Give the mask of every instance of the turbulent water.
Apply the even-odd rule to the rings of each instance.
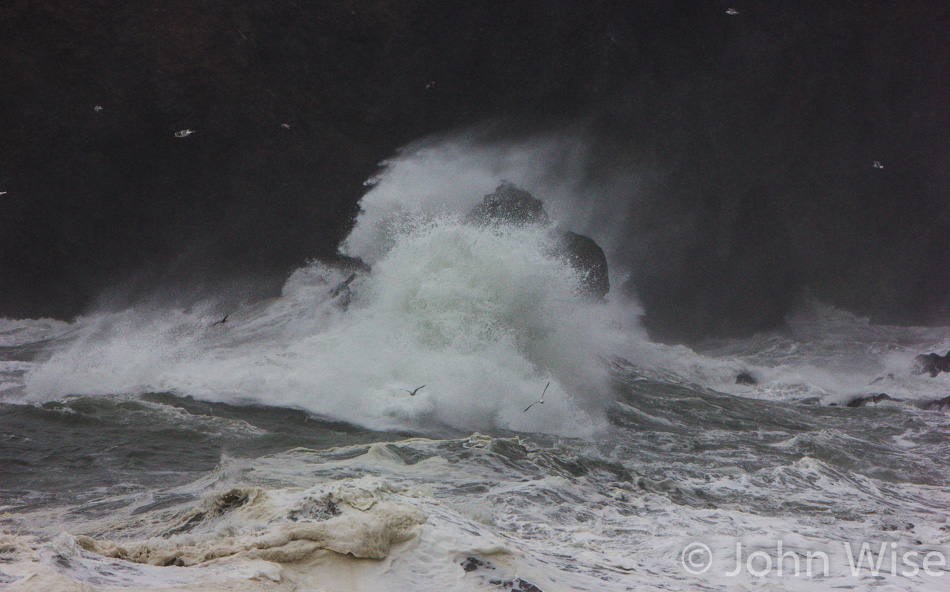
[[[811,589],[945,590],[948,584],[950,413],[912,404],[946,397],[950,379],[911,375],[911,360],[917,353],[950,349],[950,328],[881,327],[814,301],[806,301],[781,333],[710,343],[696,350],[652,344],[638,326],[639,309],[613,292],[607,302],[592,302],[580,294],[578,271],[553,254],[544,228],[467,225],[463,215],[503,177],[536,191],[564,227],[589,233],[605,246],[616,286],[626,263],[622,242],[611,238],[616,217],[599,205],[566,197],[579,189],[521,173],[564,147],[546,144],[508,157],[423,147],[394,161],[363,200],[363,212],[342,251],[368,261],[373,271],[351,273],[314,262],[292,274],[279,297],[226,311],[214,302],[178,309],[158,304],[85,316],[72,322],[0,319],[0,588],[15,590],[318,590],[326,591]],[[853,397],[881,393],[903,401],[848,408]],[[736,384],[745,371],[757,384]]]

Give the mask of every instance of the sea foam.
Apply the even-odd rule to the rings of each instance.
[[[602,410],[608,399],[607,372],[600,360],[611,350],[610,307],[588,300],[580,293],[578,272],[553,254],[546,229],[535,227],[476,227],[446,216],[404,227],[371,271],[352,282],[349,307],[343,307],[333,296],[333,286],[342,280],[342,273],[315,262],[292,276],[279,299],[232,313],[227,324],[213,327],[210,309],[162,311],[146,310],[96,315],[83,320],[79,338],[26,376],[26,391],[32,400],[76,394],[110,394],[171,391],[213,400],[288,406],[378,429],[440,425],[464,430],[497,428],[578,434],[599,430]],[[544,405],[525,413],[524,409],[538,398],[549,381]],[[405,392],[425,384],[415,397]]]

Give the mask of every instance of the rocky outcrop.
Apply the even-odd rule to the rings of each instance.
[[[950,351],[945,357],[935,353],[922,354],[915,357],[913,361],[913,373],[918,375],[928,373],[931,377],[935,377],[942,372],[950,372]]]
[[[886,401],[897,402],[901,402],[901,400],[892,397],[884,393],[875,394],[857,397],[849,401],[845,406],[852,408],[862,407],[870,404],[874,404]]]
[[[604,251],[594,240],[589,237],[554,226],[551,230],[555,254],[565,259],[582,277],[581,283],[584,293],[596,299],[603,299],[610,290],[608,265]],[[546,226],[551,224],[550,218],[543,207],[543,201],[524,190],[506,182],[484,198],[483,202],[472,209],[467,218],[470,223],[481,224],[500,223],[520,226],[530,224]]]
[[[759,382],[755,378],[750,372],[746,371],[742,371],[737,374],[735,381],[736,385],[755,385]]]
[[[919,405],[920,408],[927,410],[931,410],[942,411],[950,409],[950,395],[941,399],[936,400],[932,401],[928,401]]]
[[[543,201],[536,198],[528,192],[509,183],[501,183],[493,193],[486,196],[481,204],[477,205],[469,214],[468,219],[473,222],[480,223],[500,222],[514,225],[537,224],[546,225],[550,223],[549,217],[543,207]]]
[[[941,411],[950,410],[950,396],[935,400],[923,401],[909,401],[892,397],[884,393],[879,393],[875,394],[857,396],[845,404],[850,408],[855,408],[864,407],[868,405],[884,402],[907,403],[924,410]]]
[[[561,252],[573,267],[583,274],[583,284],[587,293],[596,298],[601,299],[605,297],[610,289],[608,266],[605,254],[601,247],[589,237],[575,233],[556,229]]]

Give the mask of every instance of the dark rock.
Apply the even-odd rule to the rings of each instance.
[[[926,410],[943,411],[950,410],[950,395],[941,399],[929,401],[907,401],[895,398],[883,393],[855,397],[846,404],[847,407],[854,408],[863,407],[869,404],[875,404],[884,401],[901,402],[905,402],[921,409]],[[828,406],[838,406],[833,403]]]
[[[345,309],[350,304],[352,297],[352,292],[348,286],[356,279],[357,275],[354,271],[342,282],[338,284],[329,291],[331,299],[339,298],[338,304]]]
[[[337,254],[333,257],[321,260],[326,264],[331,265],[344,272],[350,272],[347,278],[333,287],[328,292],[330,299],[335,301],[335,304],[344,310],[346,310],[352,301],[353,295],[350,285],[360,274],[367,274],[371,272],[372,268],[360,258],[356,257],[351,257],[340,254]]]
[[[215,501],[215,510],[219,513],[225,513],[231,510],[245,505],[249,500],[249,496],[248,492],[240,489],[233,489],[217,497]]]
[[[546,225],[550,223],[549,218],[543,207],[543,201],[510,183],[504,182],[491,194],[485,196],[484,200],[469,213],[469,220],[481,223],[499,222],[518,225],[535,224]]]
[[[601,247],[589,237],[572,232],[555,229],[559,234],[559,243],[561,247],[561,253],[568,261],[572,267],[583,274],[583,284],[586,292],[595,298],[602,299],[606,296],[610,289],[608,266],[605,254]]]
[[[474,571],[484,566],[486,564],[477,558],[473,557],[468,557],[460,564],[466,573]]]
[[[950,409],[950,395],[941,399],[933,401],[926,402],[918,406],[922,409],[942,411]]]
[[[0,65],[5,93],[0,118],[0,191],[10,191],[0,201],[0,316],[72,316],[115,286],[134,282],[140,291],[246,278],[268,294],[279,292],[284,277],[301,262],[333,253],[351,225],[364,180],[401,145],[437,133],[500,118],[498,136],[544,131],[583,119],[594,127],[590,175],[606,178],[662,163],[648,200],[622,235],[643,254],[632,266],[651,332],[669,338],[752,332],[782,323],[796,289],[814,284],[818,295],[855,313],[938,319],[950,286],[940,262],[950,256],[944,159],[948,146],[946,96],[935,83],[945,67],[946,0],[902,3],[899,19],[887,3],[837,3],[834,11],[802,8],[803,3],[769,3],[769,19],[727,35],[722,7],[712,1],[680,11],[663,2],[475,2],[350,0],[345,2],[138,2],[5,0],[0,7]],[[858,164],[853,146],[868,134],[871,120],[887,172]],[[171,134],[187,126],[197,132],[181,141]],[[792,33],[773,35],[785,23],[801,23]],[[850,67],[857,54],[874,68]],[[915,117],[887,117],[897,107]]]
[[[555,254],[564,259],[582,276],[582,285],[584,293],[596,299],[603,299],[610,290],[608,263],[604,251],[592,238],[554,226],[551,232],[555,247]],[[523,190],[505,181],[470,212],[467,218],[470,222],[479,224],[502,223],[521,226],[529,224],[535,224],[545,226],[550,224],[550,219],[543,207],[543,201]]]
[[[530,583],[519,578],[513,578],[515,579],[502,581],[500,580],[491,580],[490,583],[494,585],[499,586],[506,590],[506,592],[542,592],[542,590],[533,584]]]
[[[945,357],[935,353],[922,354],[915,357],[913,361],[913,374],[922,374],[929,373],[931,377],[935,377],[941,372],[950,372],[950,351]]]
[[[340,253],[326,257],[321,257],[319,261],[345,272],[370,273],[373,268],[361,258],[344,255]]]
[[[847,407],[853,408],[862,407],[868,404],[877,403],[884,401],[890,401],[899,402],[903,400],[891,397],[884,393],[880,393],[876,394],[856,397],[847,403]]]
[[[340,510],[330,495],[324,499],[320,500],[314,500],[313,503],[291,511],[288,515],[288,519],[294,522],[304,519],[311,521],[326,521],[341,514]]]
[[[533,584],[529,582],[516,578],[513,582],[512,592],[542,592],[542,590]]]
[[[507,592],[542,592],[537,586],[519,578],[507,579],[509,580],[495,579],[488,580],[489,584],[500,587]],[[460,564],[465,572],[467,573],[482,569],[489,570],[495,570],[495,567],[489,562],[469,556]]]
[[[757,380],[747,371],[741,371],[736,377],[735,382],[739,385],[757,385]]]

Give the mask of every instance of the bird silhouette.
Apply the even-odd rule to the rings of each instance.
[[[411,391],[406,389],[400,389],[410,394],[410,396],[415,396],[418,391],[426,386],[427,385],[422,385]]]
[[[540,400],[533,403],[527,407],[524,411],[525,412],[526,412],[532,407],[536,404],[544,404],[544,395],[546,391],[550,385],[550,382],[548,382],[545,387],[542,393]]]
[[[212,324],[211,327],[212,327],[216,326],[220,324],[224,324],[228,321],[227,320],[231,313],[229,313],[222,319]]]

